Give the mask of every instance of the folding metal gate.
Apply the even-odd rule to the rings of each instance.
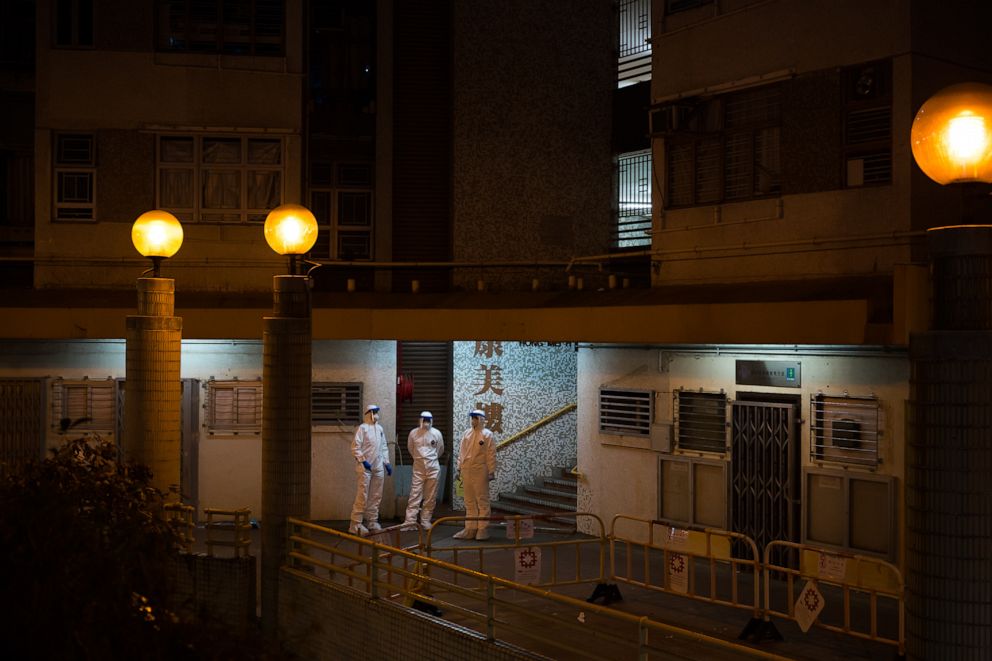
[[[29,460],[39,459],[43,456],[45,413],[45,379],[0,379],[0,463],[5,463],[14,468]]]
[[[798,541],[799,529],[799,511],[797,493],[799,481],[797,440],[794,436],[794,409],[791,404],[745,401],[734,401],[732,411],[731,509],[732,531],[749,536],[762,549],[772,540]]]

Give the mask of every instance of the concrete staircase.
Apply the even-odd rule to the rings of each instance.
[[[550,532],[572,532],[575,528],[575,517],[562,517],[553,515],[575,512],[577,507],[577,478],[570,473],[571,468],[556,468],[552,477],[538,477],[534,484],[524,486],[511,493],[502,492],[491,504],[492,514],[544,516],[535,521],[535,529]]]

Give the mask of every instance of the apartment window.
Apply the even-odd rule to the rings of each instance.
[[[849,68],[842,71],[843,98],[843,146],[845,183],[847,187],[855,187],[890,183],[892,175],[892,122],[891,61],[881,61]]]
[[[159,207],[175,213],[181,220],[214,223],[263,222],[268,212],[281,204],[284,166],[284,144],[282,138],[266,136],[239,136],[161,135],[158,139],[157,170],[157,194]]]
[[[239,55],[280,56],[284,53],[284,33],[285,13],[284,0],[157,0],[157,48],[161,51],[216,53]]]
[[[316,162],[311,164],[311,178],[310,207],[318,221],[318,240],[310,254],[314,259],[361,260],[371,260],[373,255],[373,166],[369,163],[326,163]]]
[[[653,402],[652,391],[609,388],[600,388],[600,396],[599,427],[601,432],[606,434],[640,436],[650,436],[653,417]]]
[[[57,47],[66,48],[89,48],[93,46],[93,0],[57,0],[55,4],[55,11],[54,42]]]
[[[652,169],[650,149],[618,155],[617,160],[617,217],[612,239],[613,248],[620,249],[642,247],[650,247],[651,212],[652,204],[651,185]]]
[[[314,382],[312,386],[312,402],[311,413],[313,426],[334,425],[358,425],[362,420],[362,383],[346,383]]]
[[[71,380],[59,378],[52,382],[51,427],[61,433],[79,431],[114,432],[117,425],[117,413],[116,386],[114,379],[96,380],[81,379]]]
[[[675,430],[675,440],[677,449],[685,451],[725,453],[728,445],[727,437],[728,431],[727,399],[725,394],[700,392],[679,389],[674,392]]]
[[[260,434],[262,418],[261,412],[262,400],[262,387],[260,382],[222,381],[212,381],[207,384],[208,393],[207,402],[207,423],[209,434],[237,434],[241,433]]]
[[[664,132],[666,141],[667,207],[677,207],[724,203],[777,195],[781,185],[780,147],[781,99],[779,86],[768,86],[725,95],[687,105],[683,103],[654,112],[655,130]],[[665,126],[659,127],[658,117],[670,118]]]
[[[95,216],[95,186],[96,172],[95,142],[93,134],[75,134],[61,133],[55,135],[54,148],[54,175],[55,217],[59,220],[93,220]]]

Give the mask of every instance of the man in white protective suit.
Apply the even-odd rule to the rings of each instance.
[[[474,410],[470,413],[471,427],[465,431],[461,439],[457,468],[463,482],[463,492],[466,509],[466,516],[470,518],[477,517],[488,518],[490,514],[490,498],[489,483],[495,479],[496,467],[496,450],[493,433],[485,427],[486,417],[482,410]],[[464,529],[452,537],[459,539],[470,539],[485,540],[489,538],[487,521],[478,521],[466,520]]]
[[[381,530],[378,518],[384,480],[383,471],[391,476],[392,468],[389,462],[388,448],[383,429],[379,423],[379,406],[372,404],[366,407],[363,423],[357,427],[352,446],[352,453],[356,461],[355,466],[357,482],[349,532],[353,534],[364,535]]]
[[[416,525],[419,512],[421,526],[426,530],[431,528],[431,520],[435,506],[440,468],[439,459],[444,451],[443,434],[432,426],[433,418],[430,411],[422,411],[419,426],[411,430],[408,437],[407,449],[412,459],[412,477],[409,498],[405,518],[405,525]]]

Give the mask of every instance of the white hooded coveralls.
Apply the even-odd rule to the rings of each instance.
[[[352,453],[355,459],[356,481],[356,493],[351,518],[351,527],[356,528],[363,520],[370,524],[377,524],[384,479],[384,463],[388,462],[388,448],[383,428],[377,422],[364,422],[357,428],[352,445]],[[371,466],[371,471],[365,470],[362,461],[368,461]],[[366,415],[366,421],[373,417]]]
[[[463,481],[463,493],[466,509],[466,518],[479,517],[488,518],[491,512],[490,505],[489,476],[496,473],[496,450],[493,433],[484,427],[477,430],[470,427],[464,433],[461,439],[458,461],[458,469]],[[474,530],[483,531],[488,527],[488,522],[466,520],[465,530],[470,531]]]
[[[436,501],[436,495],[440,470],[439,458],[444,452],[443,434],[432,426],[421,426],[410,430],[407,447],[413,462],[410,492],[405,518],[405,523],[416,523],[419,509],[421,524],[426,525],[430,524]]]

